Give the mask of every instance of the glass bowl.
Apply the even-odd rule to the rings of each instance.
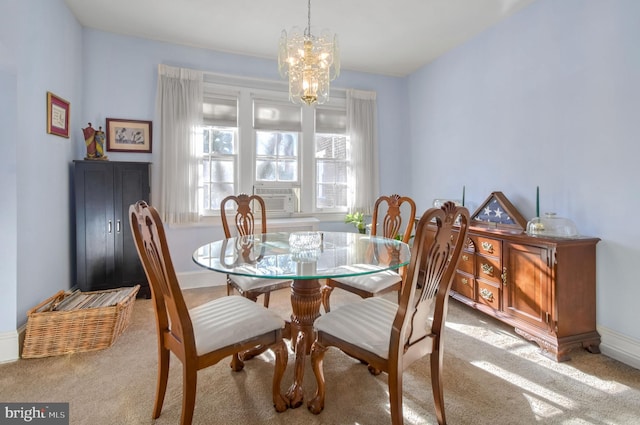
[[[526,233],[531,236],[550,237],[569,238],[578,236],[577,228],[574,222],[569,219],[557,216],[555,212],[544,213],[544,217],[536,217],[528,222]]]
[[[289,244],[291,251],[302,251],[313,250],[317,249],[321,246],[322,242],[322,234],[319,232],[292,232],[289,237]]]

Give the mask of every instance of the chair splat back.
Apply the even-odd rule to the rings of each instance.
[[[467,210],[456,206],[450,201],[441,208],[430,209],[421,218],[418,224],[405,283],[402,290],[398,312],[393,328],[402,331],[397,335],[399,347],[408,356],[416,343],[417,356],[421,357],[423,349],[418,346],[428,336],[439,338],[446,317],[448,302],[448,296],[457,264],[461,254],[466,237],[469,217]],[[433,344],[438,347],[439,341],[434,339]],[[395,336],[392,331],[392,341]]]
[[[374,207],[371,226],[371,235],[384,237],[392,239],[399,239],[408,244],[412,236],[416,214],[416,205],[412,198],[394,194],[389,196],[381,196],[377,198]],[[327,279],[322,290],[322,302],[325,312],[330,312],[330,296],[335,287],[345,290],[364,298],[379,296],[393,291],[397,292],[399,297],[403,281],[402,277],[406,267],[402,267],[395,271],[390,270],[380,274],[339,278]]]
[[[394,239],[399,235],[402,235],[402,241],[408,243],[412,232],[416,209],[415,202],[409,197],[394,194],[390,196],[381,196],[375,201],[372,219],[372,225],[371,234],[376,235],[381,234],[382,236]],[[408,219],[403,228],[402,211],[402,205],[405,203],[409,205]],[[381,225],[382,229],[378,229],[379,216],[383,211],[385,204],[387,208],[382,219]]]
[[[129,211],[132,229],[134,238],[138,240],[136,246],[145,248],[146,255],[140,255],[152,291],[157,321],[159,335],[168,336],[179,341],[187,347],[195,352],[195,342],[192,336],[193,331],[189,313],[176,277],[175,271],[169,254],[167,245],[163,242],[166,238],[163,226],[156,210],[151,208],[144,202],[140,202],[131,206]]]
[[[225,238],[248,236],[267,233],[267,219],[266,206],[263,198],[257,195],[242,194],[228,196],[221,201],[220,209]],[[278,280],[263,278],[256,278],[240,276],[234,276],[227,274],[227,294],[229,295],[235,290],[243,296],[256,302],[259,295],[264,295],[263,306],[268,307],[271,291],[287,288],[291,285],[291,280],[282,279]],[[236,243],[247,245],[240,247],[245,257],[252,252],[250,242],[242,241],[237,238]],[[231,209],[231,205],[235,210],[232,226],[227,218],[227,208]],[[253,213],[254,201],[258,206],[261,212]],[[244,359],[250,358],[253,354],[245,354]],[[260,222],[255,219],[258,214]],[[235,232],[231,227],[235,227]]]
[[[256,233],[257,224],[255,215],[252,208],[252,202],[258,202],[261,214],[260,219],[260,229],[259,233],[267,233],[266,220],[266,208],[263,198],[257,195],[238,194],[240,195],[231,195],[225,198],[221,202],[221,216],[226,239],[237,235],[232,234],[227,218],[226,207],[227,203],[235,203],[236,210],[233,222],[238,236],[252,235]]]

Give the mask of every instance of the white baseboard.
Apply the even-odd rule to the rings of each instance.
[[[185,272],[177,273],[177,276],[181,289],[188,289],[205,287],[226,285],[226,276],[225,274],[212,271],[198,271],[194,272]]]
[[[640,341],[631,338],[602,326],[598,326],[597,329],[601,336],[601,343],[600,347],[602,354],[606,355],[619,361],[638,369],[640,369]]]
[[[0,333],[0,363],[3,363],[15,361],[19,359],[19,336],[18,331],[8,331]]]

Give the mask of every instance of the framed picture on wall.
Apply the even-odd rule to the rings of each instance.
[[[152,121],[106,118],[106,134],[107,150],[114,152],[127,152],[152,153]]]
[[[47,133],[67,138],[69,137],[70,103],[50,92],[47,92]]]

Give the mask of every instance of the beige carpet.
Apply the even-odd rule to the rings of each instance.
[[[605,356],[576,350],[570,362],[556,363],[540,355],[537,347],[518,336],[509,327],[451,300],[445,354],[445,395],[446,411],[449,424],[640,424],[640,371]],[[0,366],[0,402],[70,402],[70,424],[176,424],[179,420],[181,404],[181,365],[174,357],[162,415],[155,422],[151,419],[156,377],[156,349],[154,316],[150,300],[137,300],[131,325],[112,347],[102,351],[39,359],[26,359]],[[248,362],[241,373],[231,372],[227,360],[199,372],[194,424],[389,424],[386,375],[372,376],[364,366],[333,349],[325,357],[327,394],[325,411],[316,416],[303,407],[278,413],[272,408],[270,392],[273,363],[268,353]],[[436,424],[430,387],[428,361],[424,360],[413,365],[404,375],[404,418],[407,425]],[[188,303],[193,306],[211,298],[224,295],[224,287],[185,290]],[[284,290],[272,295],[272,307],[287,318],[290,305],[288,291]],[[310,398],[315,388],[315,380],[308,366],[305,373],[305,397]],[[335,306],[352,299],[352,295],[336,290],[332,299]],[[294,358],[291,354],[283,389],[291,383]]]

